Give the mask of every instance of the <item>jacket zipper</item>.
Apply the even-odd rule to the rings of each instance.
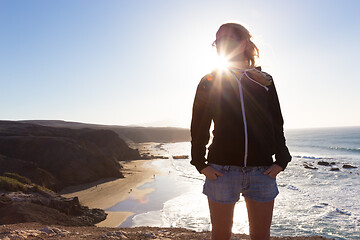
[[[247,125],[245,111],[243,95],[242,87],[241,82],[242,78],[246,73],[247,72],[242,73],[240,79],[238,78],[234,72],[234,70],[231,70],[234,76],[237,81],[239,89],[241,106],[242,111],[244,128],[245,138],[245,144],[244,161],[244,167],[248,166],[247,165],[248,147],[248,138]]]

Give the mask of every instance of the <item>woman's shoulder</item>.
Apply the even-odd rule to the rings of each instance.
[[[211,72],[202,77],[201,81],[199,82],[205,82],[212,83],[216,82],[216,79],[224,78],[228,75],[229,75],[228,71],[216,69],[213,69]]]
[[[199,83],[199,85],[204,87],[208,87],[212,86],[215,80],[216,76],[216,72],[214,71],[211,72],[207,74],[202,77]]]
[[[201,81],[204,81],[213,82],[217,76],[218,75],[218,71],[215,69],[205,75],[201,78]]]
[[[209,73],[205,75],[201,78],[200,82],[212,82],[214,80],[215,76],[213,73]]]
[[[219,80],[219,79],[223,81],[226,79],[230,79],[232,78],[231,69],[221,71],[217,69],[214,69],[214,70],[209,73],[208,73],[202,77],[199,83],[199,85],[205,87],[214,85],[214,83],[222,81],[216,81]],[[259,66],[249,69],[243,70],[247,77],[265,86],[269,86],[273,84],[273,78],[269,73],[262,70],[261,66]]]
[[[246,71],[248,77],[249,77],[253,80],[254,80],[264,86],[268,86],[272,85],[273,81],[273,80],[272,76],[268,73],[262,70],[260,66],[253,68]]]

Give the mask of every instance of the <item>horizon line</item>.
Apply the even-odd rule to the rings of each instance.
[[[102,123],[86,122],[73,121],[69,120],[55,119],[23,119],[19,120],[7,119],[1,119],[0,121],[15,121],[19,122],[30,121],[48,121],[59,122],[84,124],[95,125],[113,126],[126,127],[142,127],[147,128],[145,127],[154,128],[175,128],[190,129],[189,127],[175,126],[146,126],[146,123],[140,124],[129,124],[125,125],[115,124],[106,124]],[[316,127],[318,126],[310,127],[285,127],[284,130],[297,130],[316,129],[337,128],[343,128],[360,127],[360,125],[343,125],[341,126],[332,126]]]

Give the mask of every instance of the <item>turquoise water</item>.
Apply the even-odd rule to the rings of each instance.
[[[285,132],[288,147],[293,157],[286,170],[278,175],[277,180],[280,193],[275,201],[274,213],[271,231],[271,236],[303,236],[320,235],[328,238],[343,239],[360,239],[360,127],[344,128],[312,129],[302,130],[289,130]],[[171,155],[190,155],[190,142],[164,144],[161,149],[157,149],[161,155],[169,155],[171,159],[163,159],[151,162],[159,169],[164,171],[163,175],[156,176],[153,181],[142,186],[142,188],[155,188],[156,191],[148,195],[146,201],[141,201],[134,199],[128,199],[108,209],[108,211],[132,211],[136,213],[120,226],[146,226],[183,227],[197,231],[211,230],[206,196],[201,193],[204,180],[204,176],[199,174],[193,166],[189,164],[190,159],[172,159]],[[244,200],[242,197],[235,208],[233,232],[240,233],[248,233],[248,222]],[[316,163],[320,161],[334,162],[333,168],[338,167],[339,171],[330,171],[331,166],[321,166]],[[304,168],[303,163],[311,164],[317,168],[316,170]],[[344,169],[342,164],[348,164],[359,167],[352,169]]]

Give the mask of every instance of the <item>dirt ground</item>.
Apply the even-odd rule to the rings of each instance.
[[[18,224],[4,225],[0,226],[0,239],[4,240],[17,239],[60,239],[64,240],[71,239],[132,239],[137,240],[156,239],[163,240],[167,239],[186,240],[206,240],[210,239],[210,232],[196,232],[182,228],[167,228],[147,227],[125,228],[90,227],[78,227],[54,226],[49,226],[36,223],[22,223]],[[310,237],[271,237],[271,240],[276,240],[280,239],[289,240],[326,240],[327,238],[316,236]],[[249,240],[250,237],[244,234],[234,234],[232,238],[234,240]]]

